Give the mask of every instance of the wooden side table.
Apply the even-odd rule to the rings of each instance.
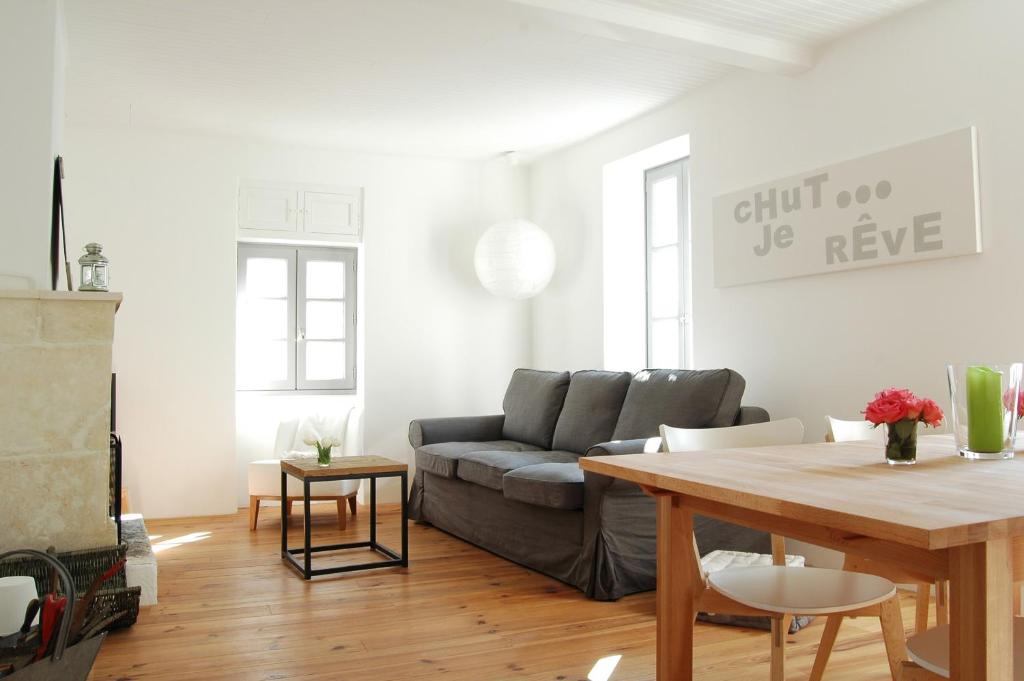
[[[388,567],[408,567],[408,528],[407,524],[408,482],[408,465],[379,456],[353,456],[334,458],[329,466],[320,467],[314,459],[281,460],[281,489],[282,499],[286,497],[288,474],[303,482],[304,541],[303,548],[288,548],[287,527],[285,504],[281,506],[282,519],[281,550],[282,561],[296,570],[304,579],[309,580],[314,576]],[[370,479],[370,540],[318,546],[311,546],[310,505],[310,485],[314,482],[343,480]],[[401,554],[377,541],[377,503],[376,484],[378,478],[401,477]],[[316,552],[369,548],[390,560],[316,569],[312,569],[312,555]],[[295,554],[302,554],[304,561],[300,564],[295,558]]]

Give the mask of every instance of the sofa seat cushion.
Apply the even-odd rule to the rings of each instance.
[[[553,435],[570,382],[570,374],[566,372],[540,371],[518,368],[513,374],[503,400],[503,409],[505,416],[502,433],[503,438],[535,445],[544,449],[551,449]]]
[[[675,427],[700,428],[732,426],[736,420],[746,382],[738,373],[729,369],[707,370],[683,370],[649,369],[638,372],[631,381],[611,440],[626,440],[658,436],[659,426],[663,424]]]
[[[577,510],[583,508],[584,486],[584,474],[577,463],[542,463],[518,468],[505,474],[503,478],[503,495],[508,499],[559,510]]]
[[[564,403],[555,428],[552,444],[552,449],[585,453],[591,446],[610,440],[621,410],[622,405],[631,381],[631,374],[627,372],[617,372],[586,370],[573,373]]]
[[[481,442],[457,442],[437,443],[423,446],[416,449],[415,458],[417,468],[447,478],[455,478],[459,461],[465,456],[476,452],[491,451],[518,452],[540,450],[536,446],[520,442],[508,440]]]
[[[503,490],[503,476],[510,471],[527,466],[545,463],[576,463],[579,455],[565,451],[491,451],[467,454],[460,459],[456,474],[460,479],[499,491]]]

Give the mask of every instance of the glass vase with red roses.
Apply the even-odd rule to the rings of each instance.
[[[943,411],[933,399],[916,397],[909,389],[899,388],[890,388],[878,392],[863,412],[866,420],[872,423],[875,427],[882,426],[886,427],[885,460],[891,465],[914,465],[917,460],[917,424],[922,422],[931,427],[938,427],[943,422]]]

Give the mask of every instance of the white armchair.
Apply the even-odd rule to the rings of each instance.
[[[248,467],[249,507],[250,530],[256,530],[261,500],[279,500],[285,507],[286,516],[290,517],[293,501],[303,499],[303,490],[300,482],[289,476],[287,483],[287,497],[282,501],[280,495],[280,458],[291,451],[316,452],[313,448],[303,443],[309,421],[288,420],[279,423],[273,451],[275,458],[251,462]],[[336,501],[339,526],[343,531],[346,527],[346,502],[355,516],[357,507],[358,480],[346,480],[311,483],[311,499],[318,501]],[[341,446],[334,449],[334,456],[354,456],[360,453],[362,434],[362,409],[354,406],[347,414],[335,419],[332,426],[335,431],[329,434],[341,440]]]

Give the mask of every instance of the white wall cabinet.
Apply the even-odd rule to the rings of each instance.
[[[298,193],[294,188],[242,184],[239,191],[239,202],[238,225],[239,229],[267,230],[285,232],[298,232]]]
[[[238,205],[238,234],[247,238],[288,239],[322,241],[359,242],[362,235],[362,189],[316,185],[243,181],[239,184]]]
[[[304,229],[306,233],[345,235],[359,237],[361,222],[360,190],[339,190],[330,191],[302,191],[302,213]]]

